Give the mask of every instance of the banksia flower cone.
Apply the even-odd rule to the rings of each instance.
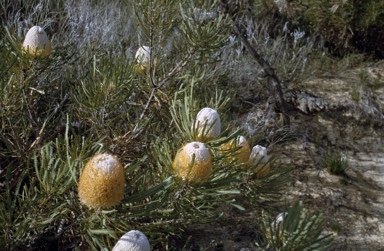
[[[211,108],[207,107],[202,109],[201,109],[197,115],[195,123],[193,128],[197,129],[197,139],[198,141],[207,142],[207,141],[212,140],[216,138],[220,135],[221,131],[221,124],[220,117],[217,111]]]
[[[141,232],[137,230],[131,230],[123,235],[119,240],[114,247],[112,251],[150,251],[150,245],[146,236]]]
[[[124,169],[117,157],[105,153],[96,155],[88,161],[80,177],[78,191],[81,202],[91,208],[109,208],[118,205],[124,196],[124,185],[125,181],[124,174]]]
[[[22,45],[22,49],[29,55],[33,57],[38,56],[46,56],[50,54],[52,50],[51,43],[47,36],[47,35],[44,30],[44,29],[39,26],[33,26],[27,33],[24,41]]]
[[[175,171],[176,175],[181,178],[185,181],[189,183],[200,183],[208,179],[212,169],[212,157],[210,152],[202,142],[192,142],[185,145],[179,150],[174,159],[172,166]]]
[[[247,163],[249,159],[251,151],[250,149],[250,145],[247,139],[243,136],[239,136],[234,140],[230,141],[222,145],[221,145],[220,149],[223,151],[228,151],[234,148],[236,148],[240,147],[234,154],[234,156],[229,157],[228,161],[233,160],[231,159],[235,160],[236,164]]]
[[[138,70],[139,73],[142,73],[149,67],[150,63],[150,47],[146,46],[141,46],[137,51],[135,57],[137,64],[139,65]]]
[[[269,174],[270,172],[270,167],[269,163],[267,163],[269,159],[268,160],[267,150],[264,146],[257,145],[252,148],[252,150],[249,159],[249,163],[252,165],[257,165],[255,172],[257,177],[263,177]]]
[[[274,240],[276,243],[276,241],[280,242],[281,240],[283,229],[283,224],[284,220],[288,213],[286,212],[282,212],[273,220],[271,225],[273,233],[275,233],[274,236],[278,235],[276,236],[279,238]],[[266,237],[268,241],[268,242],[272,242],[271,230],[268,227],[266,230]]]

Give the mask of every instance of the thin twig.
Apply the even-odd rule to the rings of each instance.
[[[257,51],[249,42],[247,36],[244,31],[242,31],[240,26],[236,23],[237,13],[237,9],[232,9],[229,5],[230,1],[226,1],[222,0],[221,4],[224,8],[224,12],[229,15],[234,25],[234,31],[240,38],[242,42],[251,55],[259,64],[263,69],[267,76],[271,77],[273,86],[277,92],[278,97],[280,102],[279,105],[280,109],[283,114],[284,126],[290,128],[290,119],[288,113],[287,106],[283,94],[282,88],[279,79],[276,74],[274,69]]]
[[[237,24],[235,24],[234,29],[235,29],[235,33],[240,37],[244,45],[251,55],[259,64],[261,66],[268,76],[272,78],[272,82],[274,87],[277,92],[279,99],[280,103],[279,104],[281,110],[283,114],[284,124],[284,126],[289,127],[290,127],[290,119],[288,114],[287,107],[283,94],[282,88],[279,80],[276,74],[274,69],[256,50],[249,42],[246,35],[242,32]]]
[[[151,102],[154,97],[156,91],[162,87],[178,73],[186,66],[188,62],[195,52],[196,51],[192,51],[188,53],[187,54],[184,60],[178,63],[167,75],[164,79],[154,86],[149,97],[145,107],[140,116],[133,130],[134,135],[133,139],[137,138],[142,132],[143,130],[138,131],[139,125],[146,113],[149,108]]]

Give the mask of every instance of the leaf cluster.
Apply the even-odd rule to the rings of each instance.
[[[332,242],[331,234],[325,235],[322,233],[325,223],[325,219],[320,215],[322,214],[312,212],[304,208],[301,201],[297,201],[285,212],[280,214],[281,220],[274,219],[265,215],[261,223],[261,230],[263,238],[263,241],[257,244],[265,250],[279,250],[283,251],[306,250],[329,250]]]
[[[337,175],[343,175],[348,168],[349,168],[349,164],[348,160],[342,153],[338,152],[328,153],[329,152],[325,153],[324,153],[322,157],[322,161],[327,170],[331,173]]]

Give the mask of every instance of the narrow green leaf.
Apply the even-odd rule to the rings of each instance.
[[[99,235],[111,235],[115,234],[115,231],[108,229],[90,229],[89,231],[94,234]]]

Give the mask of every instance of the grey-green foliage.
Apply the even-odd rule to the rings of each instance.
[[[51,231],[50,238],[58,238],[58,228],[61,221],[69,223],[75,215],[73,205],[79,204],[76,194],[77,180],[82,166],[85,160],[94,152],[101,150],[100,142],[90,137],[86,138],[79,136],[71,136],[69,130],[69,124],[67,124],[64,136],[43,144],[40,149],[33,150],[31,158],[27,158],[26,163],[20,161],[18,166],[13,167],[10,163],[5,169],[6,174],[4,182],[5,186],[5,190],[1,195],[2,199],[1,214],[0,222],[4,231],[3,246],[7,249],[24,248],[28,246],[34,246],[40,237]],[[17,168],[15,173],[13,168]]]
[[[64,120],[59,118],[62,114],[64,104],[68,99],[67,91],[68,86],[64,84],[65,77],[63,77],[62,66],[69,62],[69,58],[64,55],[59,57],[41,58],[32,60],[20,50],[20,45],[10,29],[2,29],[3,34],[2,41],[3,46],[1,50],[3,67],[1,73],[1,96],[2,98],[0,102],[1,134],[2,141],[7,147],[3,148],[0,155],[5,153],[20,157],[22,159],[25,157],[44,140],[44,137],[50,138],[54,134],[52,131],[58,128]]]
[[[325,219],[317,212],[313,212],[304,208],[301,201],[297,201],[284,213],[280,214],[281,218],[280,220],[274,219],[270,217],[264,217],[261,223],[262,240],[256,244],[264,249],[262,250],[289,251],[329,250],[332,242],[331,234],[324,234]]]
[[[124,54],[116,57],[108,56],[95,55],[89,69],[81,72],[88,77],[81,80],[76,87],[76,91],[69,94],[74,101],[72,110],[80,119],[78,122],[89,128],[96,134],[101,137],[106,136],[110,139],[113,139],[119,135],[130,130],[137,118],[137,110],[140,106],[140,95],[146,89],[138,86],[138,81],[134,79],[133,68]]]
[[[207,20],[204,15],[214,11],[216,5],[215,1],[206,1],[201,5],[196,5],[192,2],[170,0],[161,2],[150,0],[144,1],[135,1],[134,6],[138,21],[143,29],[137,34],[140,45],[151,46],[151,53],[157,60],[157,65],[156,69],[158,76],[163,76],[156,81],[151,80],[157,83],[161,83],[161,80],[184,69],[189,69],[192,73],[202,69],[206,69],[210,67],[209,61],[212,61],[212,55],[220,49],[229,34],[230,22],[225,16],[218,13],[216,18]],[[197,12],[202,15],[196,15]]]

